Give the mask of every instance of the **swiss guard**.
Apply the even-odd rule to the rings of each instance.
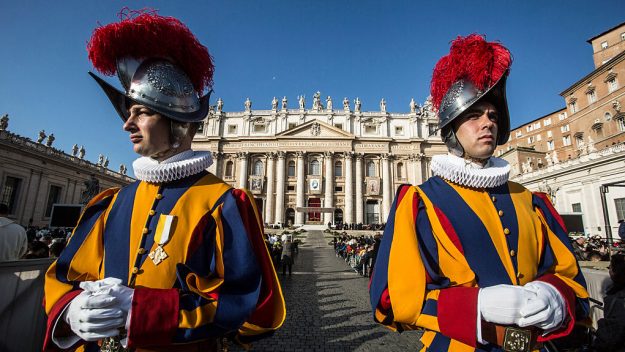
[[[96,28],[88,44],[89,58],[97,71],[107,75],[117,74],[125,91],[118,90],[95,74],[91,74],[110,100],[128,133],[135,152],[141,156],[132,164],[138,181],[125,187],[106,190],[93,198],[86,207],[66,248],[48,270],[45,279],[45,309],[48,319],[44,350],[125,351],[214,351],[225,349],[228,340],[244,345],[271,334],[282,325],[285,318],[285,303],[273,265],[263,239],[263,227],[253,197],[245,190],[233,188],[205,170],[212,164],[211,153],[191,150],[191,142],[209,108],[209,94],[202,94],[212,86],[213,64],[208,51],[179,19],[144,11],[123,13],[119,22]]]
[[[572,251],[563,221],[545,194],[531,192],[519,184],[509,181],[510,166],[506,161],[492,156],[496,147],[507,142],[510,131],[510,121],[505,93],[506,81],[512,61],[510,52],[500,43],[486,41],[484,37],[476,34],[454,40],[448,55],[440,59],[434,69],[431,85],[432,102],[438,113],[440,132],[450,153],[432,157],[431,167],[433,176],[419,186],[403,185],[398,189],[387,223],[370,287],[370,297],[375,321],[398,331],[422,329],[422,351],[540,351],[544,342],[568,335],[577,321],[588,315],[586,284]]]

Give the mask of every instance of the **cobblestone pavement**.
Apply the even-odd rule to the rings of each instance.
[[[258,351],[418,351],[418,332],[406,332],[398,334],[373,322],[370,308],[368,290],[368,279],[357,274],[342,259],[335,256],[333,249],[320,231],[310,231],[296,259],[292,276],[282,276],[279,269],[278,274],[285,297],[287,309],[287,317],[283,327],[276,332],[274,336],[255,343],[252,350]]]

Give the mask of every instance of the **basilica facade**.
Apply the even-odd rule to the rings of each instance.
[[[386,222],[396,189],[403,183],[419,184],[430,176],[429,163],[433,155],[446,153],[446,149],[437,131],[437,120],[428,100],[421,106],[411,100],[408,113],[392,113],[386,111],[386,102],[382,98],[379,111],[361,111],[361,102],[358,98],[354,101],[343,100],[341,109],[333,109],[331,96],[322,103],[320,93],[315,93],[311,107],[307,108],[303,97],[298,97],[298,109],[289,109],[286,96],[280,102],[274,97],[269,110],[254,110],[249,98],[243,103],[244,111],[228,112],[223,111],[224,102],[219,99],[193,140],[193,149],[212,151],[214,163],[208,170],[235,187],[250,189],[265,223],[273,225],[347,223],[373,224]]]

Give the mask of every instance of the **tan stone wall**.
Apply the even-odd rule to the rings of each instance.
[[[50,218],[45,215],[49,191],[52,185],[62,187],[58,203],[71,204],[79,203],[82,192],[85,188],[84,182],[90,179],[90,175],[94,174],[99,181],[101,190],[113,187],[119,187],[129,184],[132,180],[113,171],[105,169],[87,161],[76,158],[57,150],[29,141],[22,137],[10,134],[6,132],[0,132],[0,198],[8,176],[19,178],[21,181],[15,206],[15,210],[9,217],[24,225],[28,225],[31,218],[33,226],[48,226]]]
[[[625,24],[624,24],[603,35],[592,40],[591,44],[593,51],[593,60],[596,68],[602,65],[606,61],[612,58],[622,51],[625,51],[625,40],[622,39],[622,35],[625,34]],[[602,43],[607,41],[607,48],[602,48]]]

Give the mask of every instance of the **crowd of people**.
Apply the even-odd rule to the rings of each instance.
[[[342,233],[334,235],[331,243],[333,246],[337,257],[343,259],[356,272],[365,277],[370,277],[372,272],[381,240],[381,235],[379,234],[364,236],[366,235],[355,236],[349,235],[344,230]]]
[[[271,257],[275,268],[278,269],[282,268],[282,275],[284,276],[288,273],[289,277],[292,273],[292,268],[297,258],[299,251],[299,247],[300,239],[293,239],[293,235],[285,230],[279,237],[277,233],[266,235],[265,243],[270,251]],[[298,232],[294,232],[295,236]]]
[[[612,253],[625,253],[625,241],[616,241],[611,244],[605,239],[598,235],[589,237],[583,236],[569,235],[573,249],[573,253],[578,261],[591,261],[595,262],[604,261],[609,261]]]
[[[8,218],[8,206],[5,204],[0,204],[0,239],[0,261],[12,261],[22,259],[57,258],[65,247],[70,233],[72,229],[29,226],[25,228]]]
[[[370,224],[356,223],[345,223],[339,222],[333,225],[330,221],[327,228],[340,231],[351,230],[360,230],[379,231],[383,231],[385,227],[386,223],[374,223]]]

